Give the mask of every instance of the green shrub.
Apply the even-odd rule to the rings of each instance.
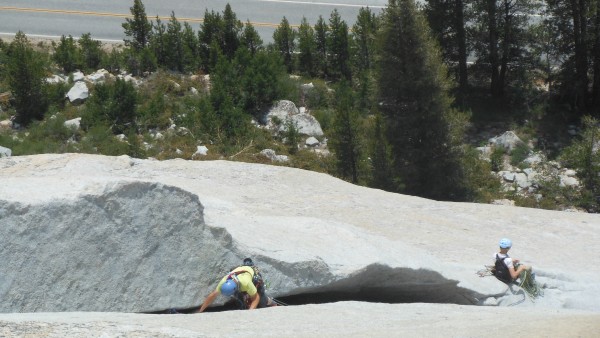
[[[511,165],[516,166],[520,164],[527,158],[530,153],[530,151],[529,147],[525,144],[518,144],[512,151],[510,157],[510,161]]]
[[[25,127],[34,120],[41,120],[48,108],[48,103],[45,94],[45,77],[47,56],[39,52],[34,51],[24,33],[18,32],[8,48],[6,63],[3,67],[3,77],[6,77],[9,86],[14,100],[14,106],[16,113],[16,122]]]
[[[505,154],[504,149],[503,149],[499,147],[493,147],[493,148],[492,152],[490,156],[491,170],[497,172],[503,169],[503,164],[504,154]]]
[[[97,124],[90,127],[85,136],[81,141],[81,152],[85,153],[109,155],[110,156],[116,156],[128,154],[130,150],[127,143],[119,140],[115,137],[108,125],[102,124]]]
[[[78,42],[80,49],[81,63],[84,70],[88,71],[94,71],[98,69],[101,63],[103,57],[105,57],[106,53],[102,48],[102,44],[100,41],[92,39],[90,32],[82,35]]]
[[[75,144],[70,143],[69,140],[76,140],[79,136],[79,132],[64,126],[65,119],[62,114],[56,114],[51,117],[43,121],[36,121],[32,123],[26,133],[21,134],[22,138],[22,142],[13,142],[13,155],[28,155],[46,153],[60,153],[76,151]]]
[[[18,144],[19,141],[14,138],[12,133],[8,133],[0,132],[0,146],[2,146],[11,149],[13,153],[13,155],[17,155],[14,152],[15,145]]]
[[[333,124],[333,120],[335,115],[335,111],[333,109],[326,108],[322,109],[312,110],[312,114],[319,123],[322,129],[325,134],[329,134],[331,130]]]
[[[467,148],[464,155],[462,157],[462,166],[467,184],[466,191],[468,191],[471,196],[467,196],[467,200],[480,203],[488,203],[500,197],[499,193],[501,186],[500,182],[491,172],[494,162],[490,162],[480,159],[478,150],[471,148]],[[502,161],[503,151],[495,151],[491,154],[497,153],[496,157],[500,158],[495,161]]]
[[[318,154],[311,150],[307,149],[302,149],[297,152],[291,159],[291,167],[298,168],[317,172],[326,173],[332,175],[335,173],[336,169],[335,160],[335,156],[323,156]]]
[[[86,129],[98,124],[108,125],[114,134],[127,133],[137,127],[136,122],[137,113],[136,109],[137,97],[137,91],[130,82],[118,79],[112,83],[100,84],[95,87],[93,94],[87,102],[82,117],[82,126]]]
[[[164,95],[153,95],[142,101],[138,109],[138,115],[139,117],[138,122],[139,126],[146,130],[154,128],[164,129],[170,126],[170,113],[171,109],[168,106],[167,100]]]
[[[82,68],[82,62],[81,53],[73,37],[70,34],[67,38],[63,35],[60,40],[58,44],[54,49],[53,59],[63,70],[64,72],[69,73]]]
[[[304,98],[305,106],[309,109],[314,110],[326,108],[330,107],[331,94],[327,86],[323,80],[313,80],[314,87],[311,89],[306,91]]]
[[[59,109],[64,109],[66,102],[66,95],[70,89],[69,84],[65,83],[56,83],[58,84],[46,85],[46,93],[49,104],[58,108]]]
[[[116,74],[122,69],[124,69],[125,59],[124,53],[114,47],[111,52],[102,54],[100,65],[101,68],[105,69],[111,73]]]
[[[584,117],[582,122],[584,127],[580,138],[575,140],[571,145],[563,150],[559,158],[566,166],[576,169],[578,173],[578,177],[582,183],[581,199],[577,204],[591,212],[600,212],[600,174],[600,143],[600,122],[594,118],[588,117]]]
[[[285,131],[283,134],[284,139],[284,143],[288,146],[288,150],[290,154],[295,154],[298,150],[298,144],[300,141],[300,133],[297,124],[293,120],[289,119],[285,121]]]

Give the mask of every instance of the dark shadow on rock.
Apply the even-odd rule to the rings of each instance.
[[[353,301],[387,303],[437,303],[467,305],[476,305],[481,295],[470,290],[458,286],[458,281],[447,279],[437,272],[423,269],[397,268],[391,268],[385,265],[373,264],[346,278],[320,286],[297,289],[290,293],[276,297],[278,301],[291,305],[317,304],[347,301]],[[234,310],[240,309],[232,302],[227,302],[223,305],[211,307],[206,310],[212,312]],[[177,313],[194,313],[199,307],[185,309],[180,309]],[[153,313],[166,313],[162,311]]]
[[[459,286],[457,281],[447,279],[437,272],[423,269],[416,270],[408,268],[391,268],[384,265],[374,264],[346,278],[322,286],[295,290],[292,294],[279,296],[278,299],[287,304],[292,305],[346,301],[356,301],[394,303],[448,303],[464,305],[474,305],[478,303],[479,294]]]

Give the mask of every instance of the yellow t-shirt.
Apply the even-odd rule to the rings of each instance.
[[[236,268],[231,272],[247,271],[236,275],[239,281],[239,292],[246,292],[249,296],[253,296],[258,292],[252,281],[253,280],[254,272],[253,268],[248,266],[244,266]],[[217,286],[216,291],[220,292],[221,287],[225,282],[228,278],[229,274],[224,276],[221,280]]]

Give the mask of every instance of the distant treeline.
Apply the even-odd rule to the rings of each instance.
[[[380,15],[362,7],[351,28],[336,11],[312,24],[304,18],[297,29],[284,17],[274,33],[272,43],[264,44],[251,22],[241,23],[228,3],[222,12],[206,11],[197,31],[187,22],[181,24],[173,12],[168,22],[148,19],[142,0],[134,0],[130,17],[122,24],[126,36],[124,48],[107,51],[87,33],[79,39],[63,36],[49,56],[41,57],[27,45],[27,38],[20,32],[12,43],[0,45],[2,68],[14,97],[17,121],[26,126],[34,120],[43,118],[49,107],[57,106],[63,93],[58,89],[48,89],[42,80],[52,62],[64,71],[106,69],[114,73],[124,70],[140,77],[160,70],[184,74],[210,74],[211,89],[197,101],[174,105],[153,93],[143,98],[129,84],[120,82],[95,87],[95,95],[86,106],[82,123],[86,131],[103,124],[113,133],[140,134],[152,128],[164,127],[171,116],[182,116],[195,137],[223,145],[226,153],[234,152],[257,138],[249,122],[251,118],[260,119],[266,108],[278,99],[290,99],[310,109],[320,120],[329,138],[335,164],[329,172],[354,183],[442,200],[481,201],[490,198],[487,192],[495,186],[489,176],[489,165],[479,160],[472,147],[465,144],[465,131],[472,123],[488,120],[505,120],[521,126],[526,121],[558,118],[563,122],[579,123],[585,119],[586,130],[593,128],[600,113],[600,1],[516,0],[428,0],[420,7],[412,0],[390,0]],[[578,154],[583,180],[587,193],[586,206],[598,203],[600,192],[593,149]],[[311,94],[290,81],[289,74],[295,74],[318,85]],[[296,153],[298,136],[292,124],[286,138],[290,154]]]

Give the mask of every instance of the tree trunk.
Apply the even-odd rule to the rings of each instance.
[[[594,74],[593,81],[592,100],[593,114],[598,117],[600,116],[600,4],[598,4],[596,8],[595,18],[593,52],[593,70]]]
[[[504,35],[502,41],[502,52],[500,68],[499,76],[498,81],[498,95],[503,96],[506,83],[506,76],[508,69],[508,65],[510,49],[510,43],[512,39],[512,23],[511,4],[510,0],[503,0],[504,13]]]
[[[465,24],[464,19],[464,5],[463,0],[456,0],[455,9],[455,15],[456,37],[458,48],[459,81],[459,95],[458,99],[461,106],[464,105],[464,99],[468,89],[467,57]]]
[[[489,57],[491,76],[491,81],[490,88],[492,96],[496,97],[500,96],[499,93],[499,71],[498,48],[498,38],[496,14],[496,0],[487,0],[488,22],[489,46]]]
[[[572,9],[575,51],[576,82],[575,85],[575,100],[574,104],[581,114],[586,112],[586,99],[588,88],[588,68],[586,50],[586,37],[587,33],[586,20],[586,0],[571,0]]]

